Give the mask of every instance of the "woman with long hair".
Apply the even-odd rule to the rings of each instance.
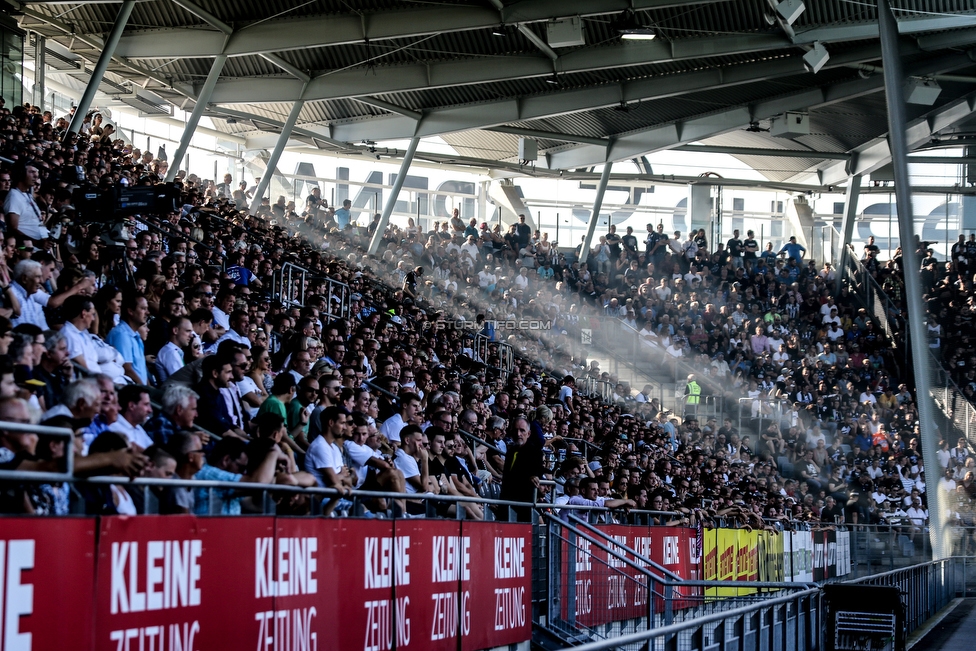
[[[257,395],[253,398],[259,398],[258,407],[270,394],[270,390],[273,383],[273,375],[271,371],[271,356],[270,351],[264,346],[260,345],[256,345],[251,347],[252,362],[247,375],[257,388],[263,390],[262,397]],[[252,405],[256,405],[253,399],[248,401]]]
[[[267,378],[267,374],[270,369],[270,356],[267,350],[261,346],[251,346],[251,365],[243,379],[237,383],[241,396],[247,407],[252,418],[256,415],[258,410],[270,394],[265,385]]]
[[[113,286],[105,286],[98,290],[93,297],[93,302],[97,316],[97,323],[92,329],[104,340],[107,336],[109,331],[119,323],[120,319],[122,299],[122,291]]]

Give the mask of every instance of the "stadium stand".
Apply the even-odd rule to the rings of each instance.
[[[0,470],[63,472],[68,457],[77,476],[115,475],[335,488],[327,499],[294,491],[274,496],[278,514],[351,513],[350,491],[496,498],[612,508],[599,518],[624,519],[628,510],[657,511],[662,524],[734,524],[783,529],[798,523],[880,523],[914,533],[925,527],[928,487],[953,492],[955,522],[973,525],[974,461],[964,440],[945,440],[927,478],[918,447],[916,409],[890,338],[846,290],[834,296],[835,269],[808,259],[799,244],[765,252],[751,232],[709,244],[703,232],[666,234],[650,223],[646,233],[601,236],[587,264],[580,265],[522,222],[508,228],[452,218],[424,233],[414,225],[387,228],[377,257],[364,254],[378,219],[363,228],[315,195],[297,207],[281,201],[248,214],[245,190],[228,193],[211,181],[180,173],[176,186],[160,186],[166,162],[86,128],[61,145],[67,120],[27,105],[0,109],[4,245],[0,254],[0,421],[68,427],[76,433],[72,449],[56,436],[0,431]],[[166,487],[153,490],[154,501],[118,485],[73,489],[69,484],[3,481],[0,512],[29,514],[260,513],[268,506],[244,491]],[[674,412],[592,365],[577,342],[583,321],[622,321],[662,365],[695,372]],[[967,328],[972,308],[971,255],[968,250],[941,273],[931,269],[930,309],[955,327],[931,334],[971,395],[975,386]],[[409,498],[360,501],[373,516],[425,515],[423,508]],[[137,214],[118,208],[117,195],[154,187],[153,203]],[[723,419],[697,419],[701,386],[724,403]],[[491,508],[469,502],[438,509],[437,515],[493,518]],[[869,255],[866,263],[896,293],[899,259],[883,264]]]

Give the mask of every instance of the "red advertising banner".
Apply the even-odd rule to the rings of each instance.
[[[440,520],[381,520],[245,517],[141,516],[92,519],[4,519],[4,536],[0,538],[0,640],[2,649],[70,649],[106,651],[196,651],[200,649],[257,649],[261,651],[316,651],[326,649],[475,651],[525,641],[531,637],[531,525]]]
[[[648,612],[647,576],[640,569],[608,553],[591,542],[567,532],[562,548],[562,618],[567,619],[573,617],[582,625],[591,627],[612,622],[645,617]],[[599,525],[598,529],[608,536],[684,579],[691,580],[699,578],[701,560],[698,553],[696,531],[688,528],[615,525]],[[675,609],[700,604],[700,588],[685,587],[677,594],[687,596],[687,600],[676,599],[673,603]],[[643,561],[617,547],[607,545],[638,566],[644,566]],[[663,603],[658,599],[653,606],[656,612],[663,612]],[[662,574],[652,566],[648,566],[651,573]],[[662,587],[656,586],[654,591],[661,593]]]
[[[95,518],[4,518],[0,542],[0,649],[86,649],[91,647],[94,610],[92,599],[92,581],[95,569]]]
[[[607,564],[603,571],[605,584],[597,589],[607,595],[601,609],[596,612],[607,622],[627,620],[646,616],[648,612],[647,576],[637,568],[610,554],[606,554]],[[652,534],[648,527],[640,527],[620,525],[604,525],[597,527],[604,533],[621,544],[654,561],[653,551],[657,530]],[[647,567],[645,563],[619,547],[608,545],[614,551],[621,554],[629,561],[640,567]]]
[[[561,618],[591,627],[611,621],[607,616],[607,595],[605,589],[609,572],[606,552],[589,541],[567,530],[561,545],[561,564],[560,573],[562,577],[560,589]]]
[[[274,536],[260,536],[253,541],[241,540],[242,546],[252,548],[254,586],[250,594],[240,597],[249,602],[252,597],[259,604],[267,604],[270,596],[271,606],[255,612],[251,623],[252,639],[257,639],[257,649],[286,651],[297,650],[314,651],[318,649],[338,648],[330,643],[338,633],[336,625],[341,595],[334,580],[336,569],[343,566],[342,551],[337,543],[339,522],[309,518],[276,518]]]
[[[250,517],[136,516],[101,518],[96,579],[95,649],[99,651],[127,651],[223,648],[254,648],[256,639],[258,649],[284,648],[276,641],[289,634],[276,616],[269,631],[267,621],[260,623],[261,614],[275,610],[271,592],[255,597],[256,573],[251,562],[257,540],[273,538],[275,531],[273,517]]]
[[[362,648],[366,651],[386,650],[394,647],[397,633],[395,612],[394,587],[396,574],[411,571],[411,550],[405,541],[397,541],[393,535],[393,522],[389,520],[367,520],[339,519],[331,523],[336,528],[332,553],[332,563],[328,566],[329,588],[339,599],[332,618],[328,620],[327,630],[319,641],[322,649]],[[401,639],[407,635],[401,628]]]
[[[520,642],[531,638],[531,621],[532,529],[530,524],[461,521],[461,530],[464,541],[470,541],[471,575],[461,581],[461,594],[462,651],[471,651]]]
[[[472,565],[470,553],[471,539],[462,537],[459,520],[397,520],[394,525],[395,539],[404,551],[401,557],[395,557],[394,585],[396,646],[397,650],[428,649],[432,651],[457,650],[459,625],[462,621],[470,627],[470,611],[461,614],[460,581],[465,578],[469,579]],[[479,564],[487,564],[489,558],[480,558]]]

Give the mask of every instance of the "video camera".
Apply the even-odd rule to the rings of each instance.
[[[104,223],[135,214],[165,214],[179,209],[181,190],[177,183],[163,183],[152,186],[118,186],[108,189],[102,189],[91,186],[77,188],[73,194],[73,203],[79,220]]]

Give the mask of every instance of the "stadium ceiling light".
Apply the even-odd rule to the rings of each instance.
[[[617,25],[617,30],[623,40],[654,40],[657,36],[657,32],[654,28],[642,25],[632,11],[628,10],[624,15],[623,20]]]

